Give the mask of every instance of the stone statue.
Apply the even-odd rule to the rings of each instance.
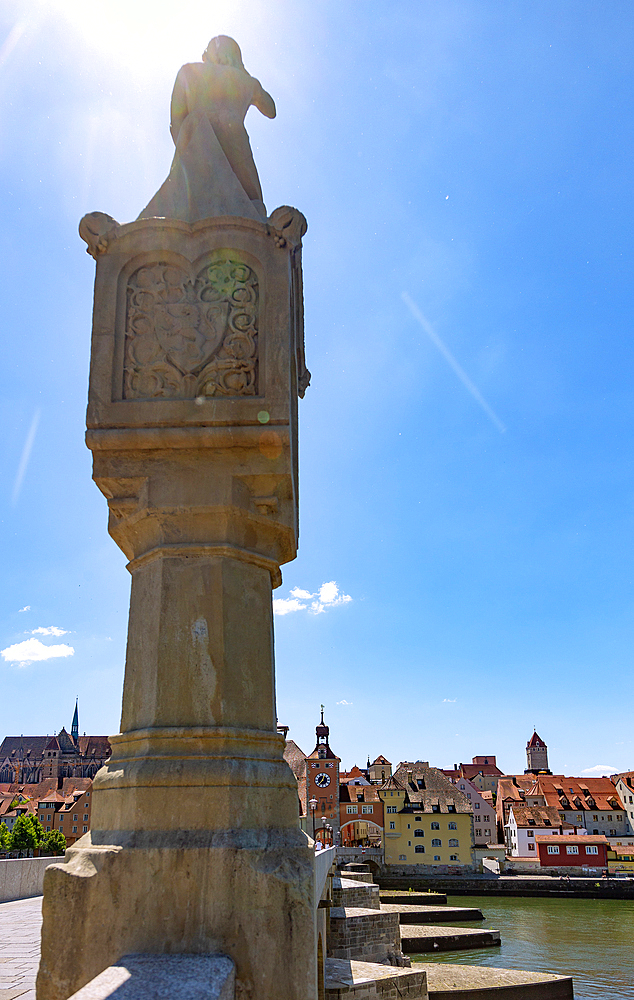
[[[171,132],[176,148],[169,176],[139,218],[166,217],[191,223],[212,217],[231,215],[264,220],[266,216],[260,183],[244,121],[251,104],[272,120],[276,115],[275,103],[272,98],[245,69],[238,44],[226,35],[212,39],[203,55],[203,62],[183,65],[177,76],[171,101]]]

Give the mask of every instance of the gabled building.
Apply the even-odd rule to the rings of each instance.
[[[389,865],[414,865],[459,867],[472,869],[472,807],[465,794],[453,785],[440,770],[429,766],[427,762],[402,762],[394,774],[377,789],[384,806],[384,829],[385,863]]]
[[[624,835],[629,836],[634,835],[634,771],[630,771],[617,774],[611,776],[611,780],[614,784],[616,792],[623,807],[625,814],[625,826]]]
[[[370,764],[368,760],[367,772],[368,780],[373,784],[383,784],[392,773],[392,765],[384,756],[380,755]]]
[[[473,826],[474,846],[482,847],[492,843],[497,843],[497,834],[496,817],[490,791],[480,792],[473,782],[457,773],[442,771],[445,776],[465,794],[472,806],[473,812]]]
[[[480,792],[487,790],[495,794],[497,790],[497,783],[503,772],[497,767],[495,755],[473,757],[470,764],[461,763],[454,765],[453,769],[447,769],[442,772],[447,776],[469,778]]]
[[[528,858],[536,862],[538,855],[535,836],[561,835],[565,833],[564,826],[569,830],[570,834],[576,834],[576,829],[568,824],[563,824],[561,820],[557,809],[551,807],[535,806],[528,806],[524,804],[514,804],[510,806],[509,817],[505,830],[505,842],[507,854],[511,857],[518,858]]]

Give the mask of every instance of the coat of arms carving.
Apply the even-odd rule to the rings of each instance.
[[[148,399],[157,398],[188,399],[198,397],[255,395],[257,391],[258,333],[258,284],[255,272],[232,253],[218,252],[193,278],[184,267],[169,263],[158,263],[141,267],[129,277],[127,288],[123,399]]]

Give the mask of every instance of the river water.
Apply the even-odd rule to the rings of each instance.
[[[413,961],[454,963],[547,972],[573,976],[575,997],[611,1000],[632,1000],[634,996],[634,900],[499,897],[495,896],[458,896],[448,898],[448,905],[479,907],[485,916],[484,922],[471,922],[453,926],[496,928],[501,932],[502,946],[411,957]]]

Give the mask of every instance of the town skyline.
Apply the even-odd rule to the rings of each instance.
[[[157,5],[112,3],[88,13],[84,4],[7,2],[0,13],[2,244],[5,384],[1,405],[5,484],[0,500],[5,562],[0,595],[1,732],[52,732],[77,696],[88,731],[112,735],[119,727],[129,593],[125,560],[107,534],[107,506],[93,482],[84,437],[94,266],[76,232],[81,216],[96,209],[125,222],[134,219],[166,176],[173,150],[166,114],[176,70],[199,56],[212,34],[225,33],[239,40],[246,66],[277,101],[277,120],[247,118],[267,207],[295,204],[309,220],[304,243],[306,350],[312,381],[300,406],[300,550],[275,594],[278,718],[305,749],[321,702],[344,761],[366,753],[452,764],[491,750],[510,772],[522,770],[524,745],[534,727],[548,741],[553,771],[577,775],[630,768],[634,749],[628,712],[634,627],[631,569],[634,479],[630,454],[634,418],[631,267],[632,139],[626,127],[634,94],[629,47],[634,12],[619,1],[607,9],[512,3],[496,9],[465,0],[438,5],[399,4],[363,12],[336,4],[237,2],[231,8],[189,1],[150,18]]]

